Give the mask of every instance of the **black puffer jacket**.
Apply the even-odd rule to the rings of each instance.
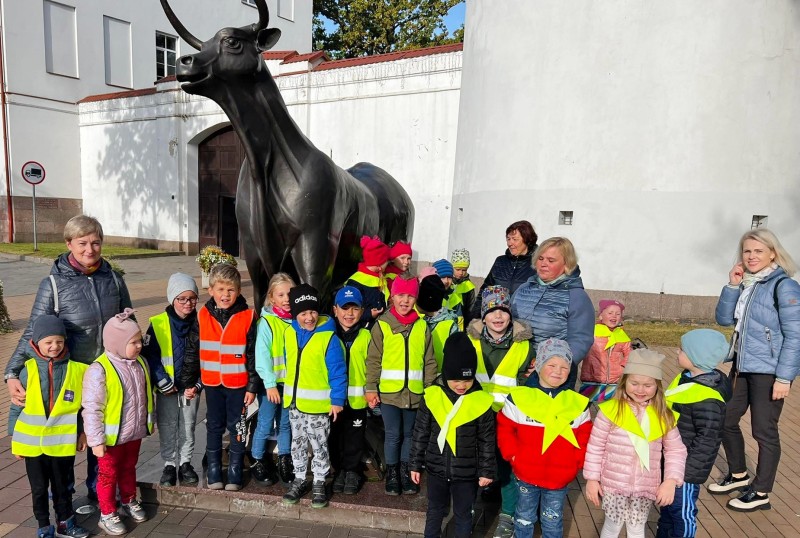
[[[472,308],[472,319],[481,319],[480,313],[481,305],[481,293],[487,286],[494,285],[502,286],[509,289],[511,295],[534,274],[534,270],[532,266],[532,255],[536,248],[536,245],[532,245],[526,254],[519,256],[513,256],[507,248],[504,255],[497,257],[482,285],[479,292],[476,295],[476,299]]]
[[[102,339],[102,330],[105,322],[125,309],[132,306],[128,290],[122,277],[112,271],[110,264],[103,259],[100,266],[92,275],[85,275],[71,266],[66,253],[61,255],[54,261],[50,274],[54,277],[58,293],[59,312],[58,316],[65,324],[67,335],[67,347],[73,360],[90,364],[103,352]],[[56,315],[52,282],[49,277],[41,281],[32,309],[29,322],[20,339],[17,348],[9,360],[5,371],[5,375],[14,374],[17,378],[25,363],[25,352],[31,339],[33,321],[43,315]]]
[[[471,481],[483,477],[492,479],[496,478],[496,462],[495,453],[496,443],[495,414],[490,408],[476,420],[460,426],[456,431],[456,440],[457,454],[453,454],[447,443],[443,455],[438,448],[437,439],[441,429],[423,399],[418,410],[414,427],[409,466],[410,470],[420,472],[424,466],[428,473],[443,479],[462,481]],[[441,386],[451,401],[455,402],[458,396],[448,388],[440,376],[435,379],[433,384]],[[468,393],[483,389],[476,380]]]
[[[680,413],[677,425],[683,441],[687,448],[688,453],[685,470],[685,481],[689,483],[702,484],[707,480],[719,451],[721,443],[721,435],[726,409],[726,404],[715,399],[709,399],[690,404],[674,404],[672,408]],[[727,403],[732,393],[729,379],[724,373],[715,369],[710,372],[692,377],[688,377],[682,374],[679,384],[694,382],[717,390]]]

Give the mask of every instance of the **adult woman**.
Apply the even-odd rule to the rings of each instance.
[[[124,280],[112,270],[110,264],[101,257],[103,234],[102,226],[96,219],[83,215],[70,218],[65,226],[64,237],[69,253],[62,254],[54,262],[49,276],[41,281],[33,306],[28,325],[21,336],[18,346],[8,362],[5,372],[5,378],[12,401],[18,405],[24,405],[25,391],[18,379],[19,374],[24,366],[24,349],[31,337],[34,320],[43,315],[56,315],[63,321],[67,331],[67,344],[72,359],[88,364],[92,363],[103,351],[102,340],[102,329],[106,321],[132,304]],[[87,485],[91,496],[96,479],[96,458],[88,451]]]
[[[553,237],[543,242],[533,254],[534,263],[532,276],[512,296],[511,305],[513,317],[528,322],[533,329],[533,341],[535,346],[549,338],[558,338],[568,342],[574,358],[571,372],[567,382],[568,386],[573,386],[577,376],[576,366],[587,354],[593,342],[594,310],[590,299],[583,286],[574,246],[567,238]]]
[[[744,489],[744,494],[726,503],[728,507],[739,512],[770,508],[768,493],[772,491],[781,452],[778,424],[785,398],[789,393],[791,383],[800,371],[800,284],[790,278],[797,271],[797,266],[773,233],[766,229],[756,229],[745,233],[739,242],[738,261],[730,272],[728,285],[723,288],[716,309],[716,321],[722,325],[735,325],[729,358],[734,362],[730,374],[734,394],[727,405],[722,440],[729,466],[728,475],[708,488],[711,493],[721,494]],[[751,484],[746,465],[744,441],[739,422],[749,406],[751,414],[752,433],[759,446],[756,473]]]

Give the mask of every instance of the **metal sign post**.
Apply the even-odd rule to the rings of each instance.
[[[38,251],[37,232],[36,206],[36,184],[33,184],[32,187],[33,194],[32,195],[32,209],[33,231],[33,248],[34,252]]]
[[[24,180],[32,185],[33,192],[32,197],[33,243],[34,251],[38,251],[36,208],[36,186],[44,181],[46,174],[44,167],[39,163],[35,161],[27,161],[22,167],[21,172]]]

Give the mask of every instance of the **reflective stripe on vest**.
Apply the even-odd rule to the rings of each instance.
[[[432,342],[434,350],[434,355],[437,365],[437,373],[441,373],[443,357],[443,351],[444,343],[450,335],[455,320],[445,320],[437,323],[432,332]]]
[[[496,411],[501,410],[512,387],[517,387],[517,374],[526,362],[529,351],[529,341],[513,342],[491,378],[488,376],[484,360],[480,338],[476,339],[470,336],[473,345],[476,350],[478,358],[476,374],[476,378],[481,384],[483,390],[492,394],[495,402],[492,408]]]
[[[424,385],[423,381],[427,324],[421,319],[417,319],[408,333],[393,333],[391,327],[386,321],[377,320],[383,335],[383,349],[380,378],[378,388],[380,393],[397,393],[407,388],[414,394],[424,394]]]
[[[284,383],[286,376],[286,362],[284,352],[284,335],[286,330],[290,323],[276,316],[270,315],[262,315],[261,317],[269,326],[272,336],[271,347],[270,351],[273,371],[276,377],[276,383]]]
[[[221,385],[227,388],[238,389],[246,386],[249,378],[246,367],[246,353],[247,335],[253,321],[253,313],[250,309],[234,314],[228,321],[224,328],[211,314],[204,305],[198,312],[198,317],[200,341],[199,345],[200,353],[201,379],[202,383],[207,386],[217,386]]]
[[[477,390],[459,397],[455,403],[451,402],[441,387],[434,384],[425,389],[425,402],[441,431],[437,440],[441,452],[444,453],[444,440],[449,445],[453,454],[457,456],[456,435],[456,429],[461,426],[477,419],[492,407],[493,400],[491,395],[481,390]]]
[[[366,287],[380,289],[383,295],[388,304],[390,293],[389,289],[386,283],[386,279],[376,276],[367,274],[357,270],[349,279],[358,283]]]
[[[365,395],[367,350],[371,339],[371,335],[369,331],[365,329],[360,329],[358,334],[347,352],[349,357],[348,376],[348,400],[349,404],[352,409],[363,409],[367,407]]]
[[[95,360],[104,368],[106,380],[106,404],[104,416],[105,420],[105,445],[110,446],[116,445],[118,439],[124,406],[125,395],[119,374],[105,353]],[[149,370],[143,358],[139,356],[136,361],[142,369],[144,373],[147,404],[147,429],[149,434],[153,433],[154,403],[153,393]]]
[[[287,409],[293,405],[301,412],[312,414],[328,414],[331,408],[330,390],[327,367],[325,359],[329,343],[334,335],[333,331],[315,331],[303,348],[298,348],[297,333],[290,324],[284,335],[287,373],[284,385],[283,406]],[[318,327],[327,322],[328,317],[320,316],[318,322]]]
[[[674,403],[683,404],[690,404],[710,399],[724,402],[724,399],[718,391],[710,387],[694,382],[690,382],[679,384],[682,374],[678,374],[665,391],[665,400],[668,407],[673,413],[676,423],[679,419],[680,413],[673,408]]]
[[[24,364],[27,370],[26,403],[16,422],[11,444],[13,454],[25,457],[35,457],[45,455],[57,457],[74,456],[76,452],[78,414],[81,407],[83,378],[87,365],[69,360],[63,384],[50,413],[47,418],[41,387],[41,383],[36,359],[30,359]]]
[[[171,331],[168,314],[164,312],[156,316],[150,318],[150,322],[161,352],[161,361],[167,375],[174,381],[175,377],[174,372],[173,349]]]

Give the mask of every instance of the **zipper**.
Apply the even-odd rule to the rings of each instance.
[[[774,357],[774,352],[772,344],[771,333],[771,331],[769,327],[765,327],[766,338],[770,348],[770,354],[773,359]]]
[[[403,389],[408,389],[409,381],[409,370],[410,366],[409,347],[409,338],[411,331],[413,328],[413,323],[412,326],[407,333],[403,334],[404,343],[405,359],[404,382]]]
[[[742,329],[739,335],[739,352],[737,352],[737,359],[739,363],[736,368],[737,374],[740,369],[742,357],[741,351],[744,350],[744,345],[746,334],[746,329],[749,316],[749,310],[751,306],[753,298],[756,292],[755,286],[758,286],[762,283],[758,282],[754,284],[754,289],[750,294],[745,305],[742,323]]]
[[[99,349],[103,349],[102,342],[103,323],[103,319],[102,311],[99,298],[97,292],[96,286],[92,276],[86,275],[93,292],[93,297],[96,308],[97,313],[98,325],[98,330],[96,340],[97,345]]]
[[[299,381],[299,371],[302,354],[304,347],[301,348],[298,344],[298,353],[295,372],[295,377],[293,385],[293,395],[292,408],[297,409],[297,388]]]
[[[611,356],[614,346],[613,346],[608,350],[607,357],[607,369],[606,371],[607,375],[607,379],[606,383],[610,385],[610,374],[611,360]]]

